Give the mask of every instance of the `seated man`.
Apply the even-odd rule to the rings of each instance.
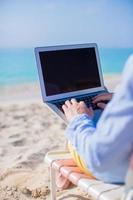
[[[86,173],[97,179],[110,183],[124,183],[126,173],[128,168],[130,156],[133,151],[133,54],[129,59],[125,68],[120,86],[118,91],[114,95],[112,99],[107,105],[95,128],[93,121],[93,112],[92,108],[88,108],[84,102],[77,102],[76,99],[71,99],[71,101],[66,101],[63,107],[64,112],[69,123],[66,132],[66,136],[70,144],[70,151],[74,159],[82,170]],[[104,105],[99,102],[103,99],[111,99],[112,95],[107,95],[97,96],[94,100],[95,103],[99,103],[98,105],[104,107]]]

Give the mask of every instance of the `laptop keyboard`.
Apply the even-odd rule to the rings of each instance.
[[[80,101],[84,101],[87,106],[88,107],[92,107],[94,111],[95,110],[100,108],[95,104],[92,103],[92,98],[97,95],[92,95],[94,96],[84,96],[78,97],[80,96],[76,97],[71,97],[71,99],[74,98],[79,102]],[[69,99],[64,99],[60,101],[55,101],[53,102],[62,112],[62,107],[66,100],[71,100]],[[106,101],[105,103],[107,103]]]

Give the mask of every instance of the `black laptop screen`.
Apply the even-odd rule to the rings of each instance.
[[[83,48],[79,49],[60,50],[52,51],[44,51],[39,53],[41,65],[42,70],[43,78],[45,82],[46,95],[49,96],[59,94],[81,90],[93,88],[102,86],[101,85],[100,78],[98,69],[98,65],[96,57],[95,48]]]

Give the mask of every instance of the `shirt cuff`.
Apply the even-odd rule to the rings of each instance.
[[[78,114],[77,116],[72,119],[69,123],[67,128],[70,129],[76,129],[76,127],[80,124],[82,123],[80,122],[87,121],[90,125],[90,123],[93,124],[93,122],[92,117],[86,114]]]
[[[75,148],[76,149],[78,150],[82,145],[79,145],[79,143],[84,143],[84,139],[86,134],[87,136],[88,137],[94,133],[95,129],[94,123],[91,116],[90,116],[86,114],[80,114],[78,115],[70,121],[69,125],[67,126],[66,133],[65,132],[66,137]]]

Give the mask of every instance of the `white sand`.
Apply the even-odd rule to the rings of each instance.
[[[65,124],[51,112],[46,108],[42,102],[39,85],[35,83],[33,84],[23,85],[7,87],[1,87],[0,102],[0,200],[18,200],[45,199],[49,199],[49,179],[47,166],[43,162],[46,152],[53,149],[60,149],[64,148],[65,140],[64,136]],[[63,197],[67,196],[67,199],[81,199],[80,195],[86,197],[83,193],[76,188],[71,188],[73,189],[63,192],[59,192],[58,195]],[[117,75],[111,75],[109,76],[105,76],[105,83],[107,87],[111,90],[117,85],[121,77]]]

